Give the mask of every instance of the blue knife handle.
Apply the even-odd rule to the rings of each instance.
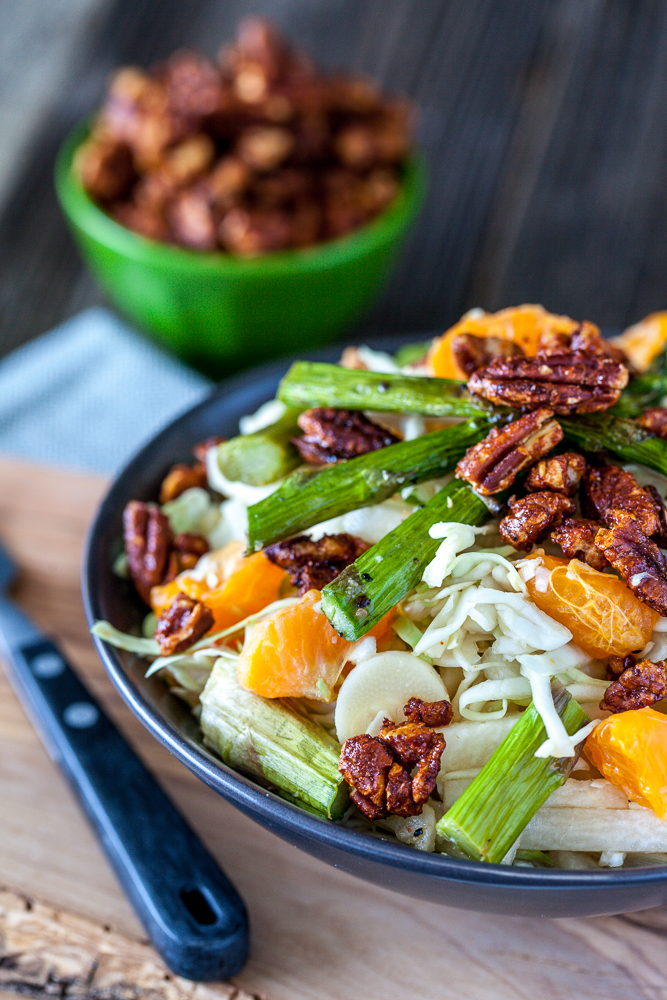
[[[13,684],[50,754],[61,767],[82,804],[123,887],[156,949],[173,973],[193,981],[225,980],[239,971],[247,959],[249,947],[248,917],[242,899],[198,838],[51,641],[42,636],[18,609],[3,602],[0,616]]]

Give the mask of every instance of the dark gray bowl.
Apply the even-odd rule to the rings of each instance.
[[[319,859],[376,884],[405,895],[462,908],[521,916],[581,916],[617,913],[660,905],[667,901],[667,867],[590,871],[536,870],[456,860],[437,854],[426,854],[397,843],[381,841],[329,821],[319,819],[290,804],[225,765],[204,746],[190,710],[157,679],[144,679],[145,665],[135,656],[94,640],[111,679],[127,704],[151,733],[204,782],[246,814],[287,841]],[[162,477],[174,462],[191,460],[192,445],[212,435],[232,436],[237,433],[239,416],[252,412],[275,393],[277,382],[289,365],[288,360],[265,365],[222,383],[210,397],[168,426],[137,454],[115,481],[101,505],[90,532],[83,571],[83,593],[88,621],[104,618],[123,631],[138,626],[145,612],[130,585],[111,574],[112,562],[120,547],[122,509],[130,499],[155,499]],[[312,359],[334,361],[340,356],[339,348],[304,355]],[[371,346],[392,350],[404,341],[387,340]]]

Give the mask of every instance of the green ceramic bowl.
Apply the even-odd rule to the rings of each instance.
[[[424,186],[423,166],[414,158],[408,163],[399,195],[384,213],[362,228],[342,238],[302,250],[271,253],[260,258],[240,259],[221,252],[197,252],[149,240],[116,223],[89,198],[71,167],[75,150],[87,135],[87,125],[80,126],[66,139],[58,155],[55,178],[58,198],[81,251],[94,276],[118,309],[169,349],[194,365],[217,375],[259,360],[322,345],[339,337],[376,295],[420,204]]]

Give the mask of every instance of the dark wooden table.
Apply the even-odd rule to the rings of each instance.
[[[97,104],[108,72],[122,63],[148,64],[180,46],[195,46],[213,54],[244,13],[266,14],[324,64],[366,72],[388,89],[407,93],[420,108],[419,142],[430,167],[430,195],[400,264],[385,293],[358,329],[363,333],[430,330],[446,326],[473,304],[492,309],[524,301],[540,301],[550,308],[614,328],[667,305],[667,108],[667,4],[662,0],[253,0],[79,0],[81,27],[62,79],[44,98],[42,116],[22,157],[13,188],[3,192],[0,239],[0,355],[89,304],[102,300],[68,237],[55,201],[51,179],[54,154],[67,128]],[[29,17],[31,6],[10,1],[18,17]],[[15,93],[21,89],[22,61],[15,61]]]

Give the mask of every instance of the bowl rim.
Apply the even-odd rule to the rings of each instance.
[[[189,738],[159,712],[138,687],[122,661],[119,651],[93,635],[95,645],[105,668],[118,692],[144,726],[193,773],[234,805],[288,841],[304,838],[373,863],[431,877],[443,883],[456,883],[508,890],[616,888],[663,883],[667,881],[667,865],[649,867],[590,870],[534,869],[479,862],[411,849],[406,845],[376,838],[333,821],[318,817],[291,803],[239,773]],[[118,516],[120,503],[128,485],[140,472],[146,460],[167,441],[180,424],[253,385],[260,379],[276,383],[294,360],[329,360],[340,355],[341,345],[301,353],[254,367],[221,382],[199,403],[179,415],[137,451],[116,477],[107,491],[90,526],[85,543],[81,579],[84,608],[89,627],[102,616],[97,585],[99,538],[109,517]],[[409,342],[422,342],[434,334],[364,339],[373,349],[390,350]]]
[[[90,124],[87,118],[74,127],[63,140],[56,157],[54,173],[55,190],[62,210],[72,225],[99,243],[129,259],[169,270],[190,272],[196,275],[222,272],[230,277],[265,276],[315,272],[362,258],[376,249],[398,239],[418,212],[423,202],[426,188],[426,167],[423,157],[415,150],[406,159],[399,193],[386,209],[363,226],[338,238],[299,249],[275,251],[251,258],[236,257],[222,251],[199,251],[156,241],[134,232],[114,220],[87,194],[73,169],[72,163],[77,150],[89,134]]]

